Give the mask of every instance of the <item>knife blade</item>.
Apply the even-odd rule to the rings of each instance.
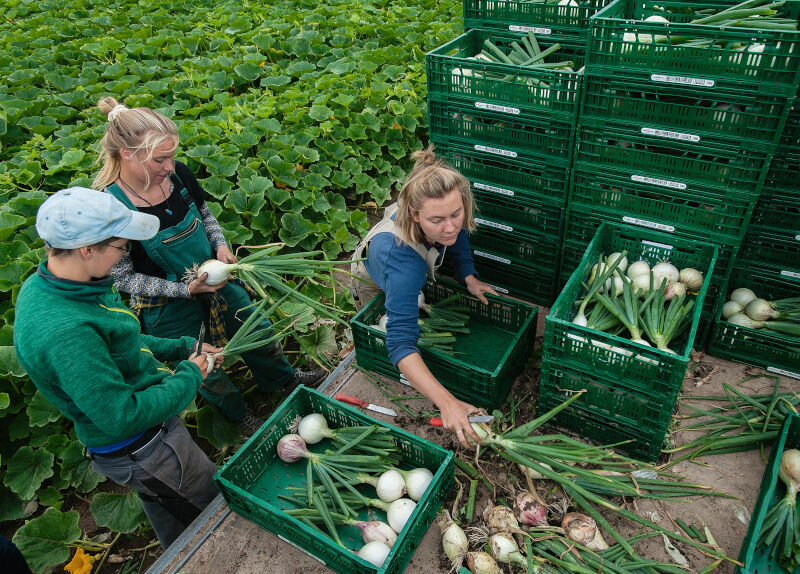
[[[383,414],[395,417],[397,414],[395,410],[370,403],[368,401],[344,394],[338,394],[334,397],[338,401],[354,405]]]
[[[471,415],[467,417],[469,422],[474,423],[489,423],[494,420],[494,415]],[[430,420],[430,424],[433,426],[441,427],[443,423],[440,417],[432,417]]]

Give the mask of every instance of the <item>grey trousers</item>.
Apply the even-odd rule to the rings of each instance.
[[[133,454],[110,458],[94,456],[92,462],[93,469],[122,485],[132,488],[138,492],[145,512],[162,546],[166,549],[216,496],[218,492],[212,478],[217,469],[192,439],[180,418],[176,415],[165,422],[165,427],[147,444]]]

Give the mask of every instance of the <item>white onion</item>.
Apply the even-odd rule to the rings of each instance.
[[[615,297],[618,297],[622,295],[624,287],[624,283],[623,280],[617,272],[616,269],[611,276],[606,280],[604,288],[599,289],[601,292],[605,292],[611,294]],[[613,288],[612,285],[612,279],[613,281]]]
[[[365,543],[377,541],[382,543],[391,548],[397,540],[397,535],[391,527],[384,522],[375,520],[376,521],[356,521],[355,524],[362,532],[362,537]]]
[[[511,534],[507,532],[500,532],[492,535],[489,539],[491,554],[495,560],[502,563],[509,564],[515,564],[524,568],[526,567],[526,559],[520,552],[516,542]]]
[[[650,267],[647,261],[641,260],[633,263],[628,267],[627,271],[627,275],[630,279],[634,279],[638,275],[646,274],[649,276],[650,271]]]
[[[619,265],[615,268],[621,273],[624,273],[628,266],[628,260],[626,256],[619,252],[615,252],[607,257],[606,261],[606,265],[610,267],[619,259],[621,258]]]
[[[738,313],[743,313],[744,309],[742,305],[735,301],[729,301],[724,304],[722,310],[722,314],[723,318],[727,320],[732,316]]]
[[[483,515],[484,521],[490,532],[499,532],[519,529],[519,524],[511,509],[502,505],[488,506],[484,511]]]
[[[405,483],[402,475],[398,470],[390,469],[381,474],[376,485],[376,491],[379,498],[385,502],[393,502],[402,497],[405,492]]]
[[[305,458],[309,454],[304,441],[298,434],[286,434],[277,442],[276,450],[279,457],[282,461],[289,463]]]
[[[757,298],[756,294],[752,290],[745,288],[736,288],[730,295],[730,300],[738,303],[744,307],[751,301]]]
[[[683,268],[679,274],[679,281],[684,284],[687,290],[695,292],[699,291],[703,284],[704,280],[703,274],[699,270],[692,268]]]
[[[358,556],[376,566],[381,567],[385,561],[391,549],[380,541],[372,541],[364,545],[358,552]]]
[[[318,413],[313,413],[303,417],[298,424],[297,434],[302,437],[306,444],[316,444],[325,438],[330,438],[334,436],[330,429],[324,416]]]
[[[687,289],[683,283],[679,282],[672,282],[667,285],[664,292],[664,296],[666,301],[670,301],[674,298],[679,298],[686,295]]]
[[[411,515],[416,507],[416,503],[408,498],[401,498],[391,503],[387,512],[387,519],[389,524],[396,533],[400,534]]]
[[[467,555],[467,565],[470,571],[474,574],[502,574],[502,570],[488,553],[480,551],[481,552],[469,552]]]
[[[227,264],[215,259],[211,259],[204,262],[197,271],[197,275],[198,277],[206,273],[209,275],[204,282],[209,285],[219,285],[229,278],[230,274],[236,271],[237,267],[237,264]]]
[[[565,530],[566,538],[583,545],[592,550],[602,550],[610,548],[601,535],[594,519],[581,513],[572,512],[567,514],[563,517],[561,526]]]
[[[757,298],[748,303],[745,307],[745,314],[752,319],[756,321],[765,321],[775,317],[775,312],[769,302],[763,299]]]
[[[728,318],[727,321],[735,325],[747,328],[758,329],[763,327],[763,323],[752,319],[745,314],[741,313],[736,313]]]
[[[388,314],[387,314],[380,316],[378,323],[374,326],[378,329],[385,332],[387,330],[388,320]]]
[[[594,264],[591,269],[589,278],[588,282],[591,284],[594,280],[597,275],[603,275],[607,269],[606,265],[604,263],[598,267],[598,264]]]
[[[634,276],[632,280],[632,284],[633,290],[635,294],[639,295],[640,298],[644,298],[650,290],[650,273],[649,271],[646,273],[641,273]]]
[[[442,534],[442,547],[451,564],[451,571],[456,572],[462,565],[468,549],[468,540],[466,535],[459,525],[454,522],[446,509],[442,513],[437,520],[437,524]]]
[[[661,261],[654,266],[652,270],[655,279],[654,284],[656,286],[660,286],[664,278],[668,279],[669,282],[677,282],[679,279],[679,272],[677,268],[669,262]]]
[[[419,501],[427,490],[433,478],[433,473],[426,468],[420,467],[403,473],[405,481],[406,488],[409,498],[415,501]]]

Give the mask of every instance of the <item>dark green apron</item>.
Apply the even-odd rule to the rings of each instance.
[[[183,185],[180,194],[182,200],[187,203],[189,209],[184,219],[176,225],[159,231],[153,238],[140,242],[148,255],[165,273],[168,281],[180,281],[185,271],[193,265],[214,257],[213,249],[207,236],[200,212]],[[187,299],[169,299],[167,304],[142,309],[142,329],[144,333],[165,338],[175,338],[188,335],[196,336],[202,322],[208,322],[208,308],[201,296]],[[260,388],[266,392],[281,388],[294,377],[293,370],[284,357],[279,344],[269,346],[243,353],[242,357]],[[219,369],[209,375],[200,391],[201,395],[219,408],[225,415],[234,420],[241,420],[244,414],[244,401],[241,394],[223,370]],[[227,301],[227,308],[224,312],[225,328],[229,338],[253,311],[247,308],[251,302],[246,290],[238,283],[230,282],[217,292]],[[138,210],[115,183],[106,189],[132,210]]]

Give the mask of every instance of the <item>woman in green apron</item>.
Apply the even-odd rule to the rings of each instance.
[[[212,258],[235,263],[236,258],[229,248],[219,225],[206,204],[204,191],[187,166],[173,159],[180,139],[175,122],[147,108],[128,108],[109,97],[101,99],[98,105],[110,120],[101,144],[102,169],[94,181],[94,187],[109,192],[131,209],[155,215],[160,221],[160,231],[150,239],[132,243],[132,250],[113,269],[115,284],[120,291],[131,293],[131,307],[140,317],[143,332],[160,337],[175,337],[196,334],[201,324],[206,323],[212,344],[222,346],[250,314],[250,298],[245,288],[235,280],[213,286],[204,283],[205,275],[187,282],[182,279],[187,269]],[[295,372],[286,360],[279,343],[245,353],[241,356],[262,391],[266,392],[302,383],[311,386],[323,379],[324,371]],[[199,393],[233,420],[241,420],[245,412],[244,398],[221,368],[209,377]]]

